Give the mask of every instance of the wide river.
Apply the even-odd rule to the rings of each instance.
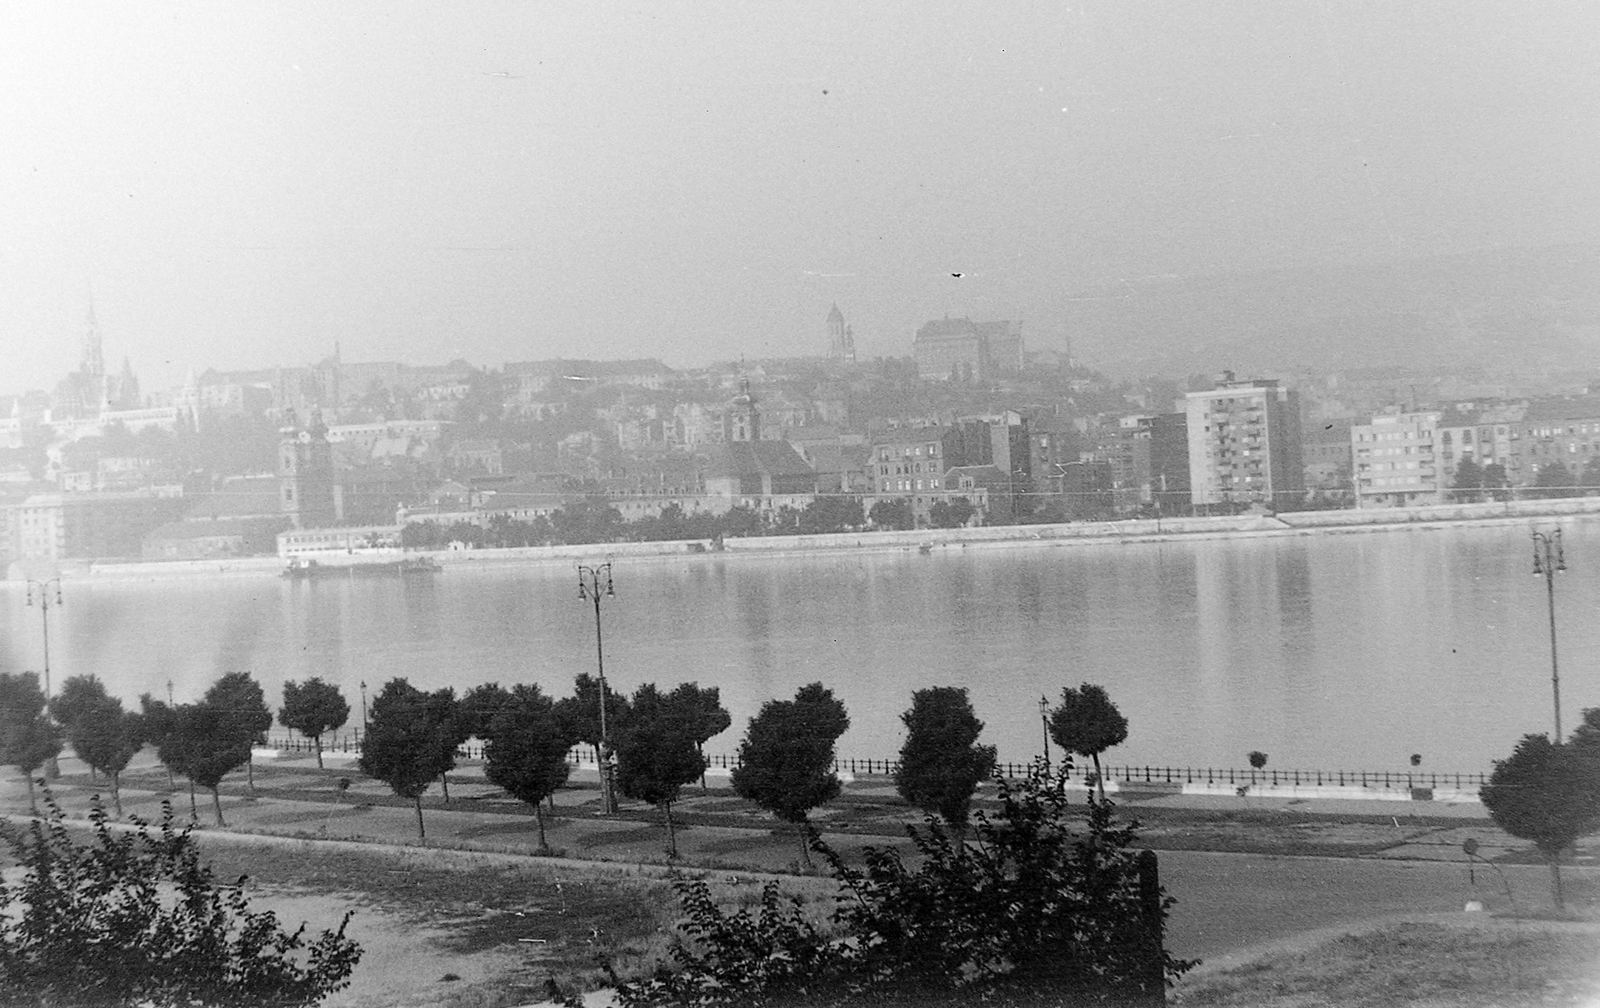
[[[616,597],[603,606],[606,670],[615,688],[693,680],[718,687],[735,725],[707,749],[729,753],[761,703],[819,679],[845,701],[853,724],[838,748],[845,757],[893,756],[913,689],[936,685],[965,685],[1002,759],[1025,761],[1040,749],[1039,697],[1084,682],[1102,683],[1131,722],[1129,741],[1107,754],[1110,763],[1242,767],[1248,750],[1265,750],[1276,767],[1393,770],[1420,752],[1424,770],[1483,771],[1524,733],[1551,730],[1550,658],[1544,580],[1531,576],[1529,525],[1462,527],[1149,543],[790,555],[703,555],[616,561]],[[318,675],[341,686],[356,712],[363,680],[371,695],[392,676],[425,688],[534,681],[558,696],[595,663],[594,618],[567,563],[457,565],[433,577],[305,582],[264,576],[66,581],[63,606],[50,612],[52,680],[93,671],[130,704],[143,692],[194,700],[221,671],[247,670],[259,678],[275,708],[283,681]],[[1564,520],[1567,566],[1556,588],[1565,729],[1600,700],[1600,523]],[[39,668],[41,621],[20,583],[0,584],[0,671]]]

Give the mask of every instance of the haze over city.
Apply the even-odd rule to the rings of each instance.
[[[7,11],[0,36],[3,148],[0,152],[0,392],[47,389],[76,365],[91,295],[108,360],[130,359],[146,390],[176,386],[190,369],[262,367],[319,360],[339,343],[344,359],[487,363],[556,357],[658,357],[673,365],[820,351],[820,319],[834,301],[846,307],[862,357],[906,355],[916,326],[942,315],[1020,320],[1030,347],[1065,346],[1092,365],[1121,341],[1083,323],[1085,297],[1130,310],[1195,278],[1280,267],[1377,266],[1400,259],[1597,241],[1600,200],[1592,183],[1600,94],[1592,48],[1600,18],[1591,4],[1206,4],[1091,2],[1056,6],[647,4],[37,6]]]

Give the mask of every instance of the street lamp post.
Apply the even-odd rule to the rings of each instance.
[[[1558,745],[1562,742],[1559,674],[1554,597],[1554,576],[1557,571],[1566,571],[1561,544],[1561,529],[1558,527],[1547,533],[1533,531],[1533,574],[1544,576],[1547,591],[1551,662],[1551,672],[1555,733],[1551,741]]]
[[[1042,726],[1044,749],[1043,748],[1045,773],[1049,773],[1051,764],[1050,753],[1050,744],[1048,714],[1049,701],[1047,696],[1042,695],[1039,701],[1039,708]]]
[[[601,597],[615,597],[611,576],[611,562],[592,567],[578,564],[579,599],[593,601],[595,619],[600,716],[600,743],[597,759],[602,795],[602,814],[609,815],[616,811],[611,770],[611,758],[607,720],[607,685],[604,672],[601,615]]]
[[[49,611],[53,605],[59,607],[63,602],[61,591],[60,577],[41,580],[27,580],[27,606],[37,605],[41,610],[42,626],[43,666],[42,670],[43,688],[46,703],[46,717],[49,718],[48,703],[51,693],[51,684],[49,654]],[[46,765],[46,777],[52,779],[59,777],[59,766],[56,756],[51,756]]]
[[[367,691],[367,685],[364,680],[360,680],[359,686],[361,695],[362,721],[362,735],[364,739],[368,726]]]

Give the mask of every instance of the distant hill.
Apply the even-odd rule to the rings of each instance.
[[[1600,369],[1600,245],[1584,244],[1528,249],[1500,249],[1454,255],[1312,268],[1290,268],[1242,274],[1143,280],[1074,293],[1066,308],[1075,355],[1087,365],[1118,376],[1183,375],[1229,369],[1241,371],[1340,370],[1374,366],[1507,373],[1547,367]]]

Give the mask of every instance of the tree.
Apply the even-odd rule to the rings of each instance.
[[[705,743],[731,726],[731,718],[728,711],[720,705],[720,691],[718,687],[700,688],[696,681],[679,684],[667,697],[667,702],[676,706],[688,723],[698,751],[703,758]],[[703,772],[701,778],[703,789],[706,783]]]
[[[1466,457],[1457,463],[1451,497],[1458,502],[1473,503],[1482,500],[1484,484],[1484,470],[1470,457]]]
[[[37,813],[34,789],[34,773],[49,760],[58,755],[62,748],[61,732],[46,714],[46,701],[35,672],[13,673],[0,673],[0,765],[16,766],[27,782],[31,810]]]
[[[913,692],[912,707],[900,716],[909,733],[899,753],[899,764],[894,774],[896,789],[908,802],[928,813],[940,815],[960,840],[967,827],[971,801],[978,782],[989,777],[995,765],[996,747],[976,744],[984,724],[975,715],[965,687],[934,687]]]
[[[336,686],[325,682],[318,677],[312,677],[303,684],[287,680],[283,686],[283,703],[278,716],[281,724],[313,739],[319,770],[323,766],[321,735],[326,732],[340,728],[347,722],[351,708]]]
[[[808,812],[839,795],[841,785],[833,770],[834,744],[850,724],[842,704],[818,682],[802,688],[793,701],[768,700],[750,723],[739,750],[739,765],[732,773],[734,791],[796,827],[803,862],[810,864],[808,840]]]
[[[942,528],[956,528],[966,525],[975,513],[975,509],[970,501],[964,497],[956,497],[951,499],[938,501],[930,509],[930,521],[934,526]]]
[[[1079,689],[1063,688],[1061,704],[1049,713],[1049,736],[1066,751],[1092,759],[1101,796],[1104,801],[1104,782],[1099,757],[1105,750],[1126,740],[1129,723],[1112,702],[1104,689],[1097,685],[1083,683]]]
[[[1511,499],[1513,492],[1510,487],[1509,477],[1503,464],[1499,463],[1491,463],[1483,466],[1483,486],[1493,499],[1504,502]]]
[[[200,1005],[233,1008],[262,1005],[311,1006],[347,986],[362,949],[344,934],[350,915],[308,943],[304,923],[292,933],[282,930],[271,912],[252,912],[240,885],[220,886],[209,867],[203,866],[188,830],[176,830],[169,802],[156,829],[137,817],[133,833],[113,832],[97,799],[91,806],[92,844],[75,843],[60,808],[51,800],[48,821],[19,829],[7,823],[0,827],[23,874],[0,888],[0,990],[7,1005]]]
[[[565,544],[576,544],[614,541],[618,536],[622,522],[621,514],[604,496],[596,494],[562,507],[549,516],[554,535]]]
[[[575,678],[574,696],[556,702],[556,713],[563,723],[565,733],[574,739],[595,747],[597,752],[601,744],[600,680],[585,673],[579,673]],[[627,697],[607,687],[606,693],[606,726],[608,734],[618,731],[628,712]]]
[[[909,500],[902,498],[888,498],[878,500],[867,513],[872,525],[880,529],[899,530],[908,530],[915,527],[915,520]]]
[[[455,767],[455,758],[459,749],[472,734],[473,720],[465,716],[455,696],[453,688],[447,687],[427,695],[430,717],[443,729],[449,748],[449,759],[439,776],[444,800],[448,804],[449,798],[447,773]]]
[[[1569,743],[1584,752],[1600,756],[1600,708],[1587,708],[1582,710],[1579,723],[1569,737]]]
[[[121,700],[108,695],[100,682],[92,676],[76,676],[64,681],[61,695],[51,700],[51,710],[66,726],[67,739],[77,756],[93,768],[106,774],[110,780],[113,806],[118,817],[122,816],[120,801],[120,773],[144,744],[142,719],[138,714],[124,710]]]
[[[858,497],[843,495],[819,495],[800,512],[798,523],[798,531],[803,534],[811,534],[845,532],[859,527],[866,522],[861,501]]]
[[[168,767],[212,793],[214,812],[218,827],[225,827],[220,798],[220,785],[226,775],[249,763],[253,743],[251,735],[242,729],[236,712],[217,702],[208,691],[207,698],[198,703],[180,705],[161,715],[158,722],[164,730],[157,739],[158,755]],[[191,814],[194,815],[193,792],[191,787]]]
[[[1560,909],[1564,904],[1560,867],[1561,854],[1577,839],[1600,827],[1600,755],[1593,744],[1591,711],[1585,711],[1585,721],[1569,745],[1552,744],[1546,734],[1525,734],[1509,758],[1496,761],[1489,782],[1480,789],[1480,799],[1497,826],[1516,837],[1532,841],[1550,867],[1553,904]]]
[[[454,765],[456,743],[454,739],[455,725],[442,723],[437,719],[438,707],[404,678],[395,678],[386,683],[372,705],[369,727],[364,738],[359,764],[363,772],[388,784],[397,795],[414,802],[420,838],[426,839],[420,798],[432,783]]]
[[[619,738],[617,750],[619,788],[629,797],[645,801],[661,809],[668,832],[667,854],[676,859],[675,827],[671,815],[671,804],[680,797],[682,787],[701,777],[705,768],[705,761],[696,744],[697,712],[693,707],[671,703],[661,696],[653,684],[643,684],[634,693],[627,723]]]
[[[1577,481],[1573,472],[1566,466],[1558,462],[1552,462],[1539,467],[1534,484],[1535,488],[1534,495],[1543,498],[1554,498],[1575,496],[1581,493],[1576,487]]]
[[[272,725],[273,717],[260,686],[247,671],[226,673],[208,689],[201,702],[213,711],[216,728],[228,737],[216,744],[228,747],[244,746],[249,786],[254,793],[252,748],[266,743],[266,732]]]
[[[923,1006],[975,1004],[1049,1006],[1162,1003],[1165,987],[1195,964],[1175,959],[1163,947],[1165,920],[1174,902],[1159,885],[1153,852],[1136,850],[1136,824],[1117,825],[1111,803],[1091,799],[1084,834],[1066,803],[1059,781],[1037,767],[1027,781],[998,780],[1001,809],[993,818],[977,814],[977,844],[954,844],[932,816],[924,829],[910,828],[917,854],[909,859],[893,848],[866,848],[864,869],[851,868],[822,840],[813,841],[846,891],[833,915],[833,934],[807,921],[797,900],[783,908],[775,883],[764,888],[759,910],[724,914],[702,880],[676,882],[688,919],[673,954],[676,963],[641,981],[617,986],[623,1006],[786,1004]]]
[[[737,505],[722,515],[720,525],[721,534],[728,537],[743,537],[760,536],[766,533],[766,525],[759,512],[753,508],[743,505]]]
[[[494,718],[501,713],[512,709],[515,705],[515,695],[494,681],[474,687],[463,695],[458,702],[458,714],[470,737],[475,737],[486,743],[489,739]]]
[[[535,686],[518,685],[506,695],[508,701],[493,711],[489,726],[478,736],[485,740],[485,772],[488,780],[517,799],[533,806],[539,835],[539,851],[549,853],[542,803],[567,781],[571,768],[565,759],[572,743],[555,714],[554,703]]]

